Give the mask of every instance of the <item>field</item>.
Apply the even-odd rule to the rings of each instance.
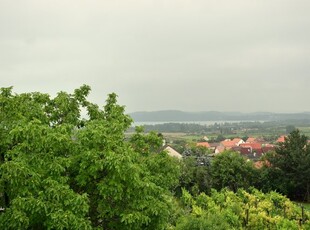
[[[196,142],[200,140],[205,136],[206,136],[210,139],[216,140],[220,138],[224,139],[237,137],[245,139],[248,137],[262,137],[267,141],[272,143],[276,141],[279,136],[288,134],[295,129],[299,129],[301,133],[309,137],[310,137],[310,121],[283,121],[279,122],[253,122],[225,123],[217,123],[210,125],[206,125],[191,123],[165,123],[149,125],[144,125],[145,130],[146,132],[153,131],[163,134],[168,143],[177,141],[186,142]],[[133,133],[133,128],[127,134]]]

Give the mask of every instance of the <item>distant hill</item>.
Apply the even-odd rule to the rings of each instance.
[[[278,113],[260,112],[252,113],[230,112],[219,112],[215,111],[197,112],[187,112],[175,110],[163,110],[165,111],[142,112],[136,112],[129,114],[135,122],[169,122],[192,121],[271,121],[294,120],[310,120],[310,112],[300,113]]]

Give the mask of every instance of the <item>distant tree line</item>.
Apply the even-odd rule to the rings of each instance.
[[[292,121],[283,121],[279,122],[275,121],[263,122],[241,122],[231,123],[227,122],[223,123],[215,123],[210,125],[195,123],[180,123],[174,122],[158,124],[147,124],[143,125],[145,132],[154,131],[164,133],[183,133],[205,135],[209,134],[232,135],[236,134],[236,132],[241,132],[245,134],[252,135],[262,134],[269,138],[272,136],[276,137],[281,134],[288,134],[295,130],[295,126],[304,127],[310,127],[310,122],[307,120],[296,120]],[[128,131],[134,132],[134,127],[130,127]]]

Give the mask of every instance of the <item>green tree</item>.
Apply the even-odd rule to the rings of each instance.
[[[212,186],[219,190],[226,187],[230,189],[235,192],[240,188],[247,188],[251,186],[254,182],[255,175],[254,170],[253,163],[250,161],[248,161],[237,152],[229,151],[224,151],[224,152],[216,156],[212,162],[211,166]]]
[[[286,128],[286,134],[289,134],[297,129],[296,128],[294,125],[287,125]]]
[[[226,139],[222,134],[220,134],[216,137],[215,142],[220,142]]]
[[[181,173],[179,181],[178,194],[181,192],[181,188],[185,188],[186,190],[191,192],[193,194],[198,194],[202,192],[208,194],[210,193],[211,185],[210,167],[207,165],[203,165],[197,164],[197,160],[195,156],[191,156],[189,157],[184,157],[182,162],[180,163],[181,165]]]
[[[294,199],[302,200],[310,202],[310,167],[309,169],[310,161],[310,147],[307,141],[307,136],[300,134],[299,130],[295,130],[289,134],[284,143],[281,143],[274,153],[267,156],[267,159],[270,163],[270,167],[266,167],[267,173],[267,179],[273,181],[273,187],[270,189],[276,189]]]
[[[172,199],[171,189],[177,181],[178,175],[178,167],[177,162],[173,161],[166,153],[159,153],[159,147],[162,142],[161,138],[153,133],[146,135],[143,134],[141,129],[137,128],[137,133],[133,135],[130,141],[125,141],[124,133],[129,127],[131,123],[131,119],[124,113],[124,107],[117,105],[116,94],[110,94],[106,104],[102,111],[94,107],[92,112],[96,115],[95,119],[84,122],[83,129],[79,130],[76,136],[76,141],[79,147],[77,155],[74,160],[74,170],[75,180],[73,183],[76,191],[87,193],[90,201],[90,208],[89,213],[93,226],[108,229],[158,229],[163,228],[168,223]],[[172,170],[167,171],[168,168]]]
[[[91,224],[87,217],[89,205],[86,193],[77,193],[70,188],[67,175],[71,162],[71,158],[75,153],[75,144],[73,138],[74,128],[79,125],[79,107],[83,99],[89,92],[89,87],[83,86],[72,95],[61,92],[52,100],[48,95],[39,93],[28,93],[15,95],[11,92],[12,88],[2,88],[0,95],[0,132],[1,138],[0,188],[1,206],[4,210],[0,215],[0,229],[91,229]],[[75,98],[79,93],[83,94],[80,99]]]
[[[130,117],[124,114],[124,107],[117,104],[117,98],[116,94],[110,94],[103,109],[86,100],[91,88],[84,85],[70,94],[61,91],[54,99],[43,93],[12,94],[12,88],[2,88],[0,94],[0,207],[4,209],[0,214],[0,229],[90,229],[94,228],[115,229],[163,229],[169,221],[170,212],[173,203],[172,192],[178,181],[179,173],[178,162],[171,158],[164,152],[160,152],[159,145],[161,139],[156,135],[143,135],[138,132],[132,141],[126,141],[124,133],[130,126],[132,121]],[[81,115],[82,108],[88,113],[84,119]]]

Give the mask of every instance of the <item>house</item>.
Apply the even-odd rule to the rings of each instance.
[[[199,142],[195,145],[198,146],[202,146],[208,148],[210,148],[210,144],[207,142]]]
[[[216,154],[223,153],[221,152],[225,151],[225,147],[221,145],[220,145],[216,147],[214,153]]]
[[[240,152],[241,148],[240,146],[235,146],[230,149],[236,152]]]
[[[234,147],[238,146],[243,143],[245,142],[242,139],[238,138],[234,138],[233,140],[229,139],[227,139],[219,143],[224,147],[225,147],[226,150],[231,149]]]
[[[230,149],[233,147],[237,146],[235,142],[229,139],[227,139],[219,143],[227,150]]]
[[[232,147],[232,151],[233,150],[240,153],[240,154],[245,156],[249,158],[254,160],[259,158],[266,153],[275,149],[275,146],[270,144],[263,144],[256,142],[252,142],[254,143],[243,143],[238,146]]]
[[[249,137],[246,141],[246,143],[264,143],[265,142],[264,138],[258,137],[257,138],[253,137]]]
[[[257,158],[261,157],[264,153],[262,148],[262,144],[261,143],[253,142],[251,143],[246,143],[240,144],[241,149],[242,147],[241,153],[247,155],[248,158]]]
[[[234,138],[233,140],[227,139],[219,143],[221,145],[215,148],[215,154],[223,152],[225,150],[232,150],[238,152],[243,155],[251,159],[257,159],[259,158],[266,153],[275,149],[275,146],[267,143],[263,143],[263,139],[255,138],[248,138],[247,142],[244,142],[242,139],[238,138]]]
[[[262,153],[262,144],[260,143],[255,142],[251,143],[246,143],[240,144],[241,147],[246,148],[250,148],[251,150],[251,152],[258,152]]]
[[[170,146],[166,146],[164,149],[164,151],[166,151],[169,156],[175,157],[179,159],[182,159],[182,155]]]
[[[276,142],[278,143],[282,143],[286,141],[285,140],[286,137],[287,136],[283,135],[279,137]]]
[[[252,154],[252,148],[250,147],[241,147],[240,152],[242,155],[246,155],[247,157],[248,154]]]
[[[270,144],[263,144],[262,147],[263,153],[265,153],[275,150],[275,146]]]
[[[236,143],[237,147],[238,146],[243,143],[246,143],[240,138],[234,138],[232,141]]]
[[[249,137],[246,141],[246,143],[251,143],[256,142],[256,138],[254,137]]]
[[[209,149],[212,150],[212,151],[214,154],[218,146],[220,146],[220,143],[216,142],[212,143],[209,143],[210,147]]]

